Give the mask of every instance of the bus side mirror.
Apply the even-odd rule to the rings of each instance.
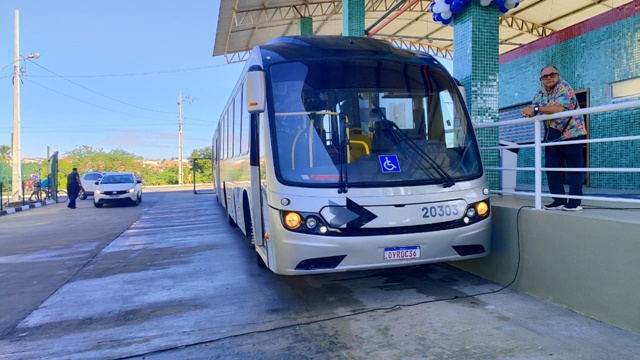
[[[263,70],[260,66],[254,65],[250,67],[246,76],[245,90],[246,92],[245,96],[247,109],[250,114],[257,114],[265,111],[265,101],[266,95],[265,74]]]

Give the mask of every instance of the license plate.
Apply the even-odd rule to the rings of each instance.
[[[410,247],[399,247],[385,248],[384,255],[384,260],[402,260],[420,258],[420,247],[416,246],[412,246]]]

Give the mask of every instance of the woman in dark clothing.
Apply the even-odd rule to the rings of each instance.
[[[68,208],[75,209],[76,207],[76,200],[79,194],[79,192],[82,186],[77,168],[74,167],[72,172],[67,176],[67,191],[69,198],[69,203]]]

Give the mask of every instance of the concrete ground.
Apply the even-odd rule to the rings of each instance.
[[[73,211],[56,204],[0,218],[0,304],[0,359],[104,359],[127,358],[154,359],[545,359],[635,359],[640,353],[640,335],[614,327],[534,297],[515,292],[445,264],[382,270],[293,277],[279,276],[256,266],[253,250],[237,228],[230,228],[213,194],[194,195],[192,191],[146,192],[140,207],[106,207],[98,210],[85,200]]]

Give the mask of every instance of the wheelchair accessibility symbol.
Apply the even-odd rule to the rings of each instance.
[[[397,156],[395,155],[379,155],[379,160],[381,167],[382,172],[385,173],[395,172],[399,172],[401,171]]]

